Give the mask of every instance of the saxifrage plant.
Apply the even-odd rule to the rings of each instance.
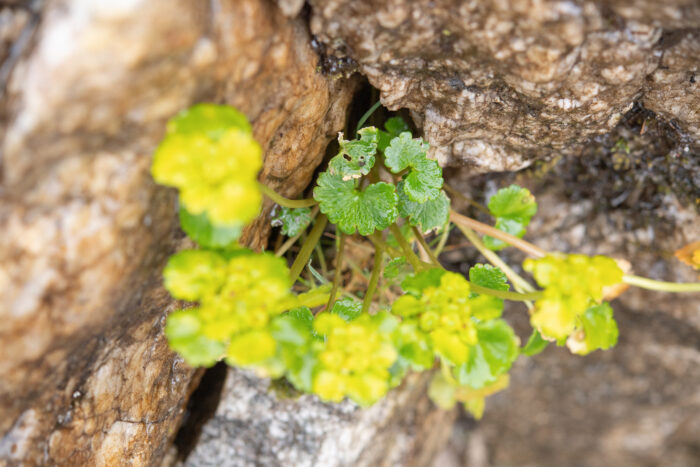
[[[338,138],[340,150],[317,179],[312,199],[288,200],[256,180],[262,164],[262,151],[245,116],[231,107],[200,103],[170,120],[166,135],[153,156],[152,175],[158,183],[179,189],[181,227],[200,247],[173,254],[164,271],[165,286],[174,297],[193,304],[168,315],[165,333],[171,346],[192,366],[210,366],[222,359],[231,365],[252,369],[262,376],[286,379],[300,391],[314,393],[325,401],[338,402],[347,397],[363,406],[374,404],[409,373],[436,369],[428,394],[440,407],[452,407],[458,400],[477,418],[483,414],[485,397],[508,386],[508,370],[520,355],[534,356],[553,341],[581,355],[616,345],[618,330],[609,301],[627,285],[680,292],[700,290],[700,283],[684,284],[667,283],[625,274],[616,260],[608,257],[547,252],[522,239],[538,205],[529,190],[513,185],[500,190],[488,201],[488,211],[496,221],[493,227],[452,211],[438,163],[427,157],[428,143],[412,136],[405,123],[397,116],[386,121],[383,130],[372,127],[360,128],[355,139]],[[264,195],[281,206],[273,222],[289,239],[274,252],[253,252],[237,243],[243,228],[259,215]],[[362,299],[344,289],[342,272],[346,242],[364,236],[374,248],[373,264]],[[491,264],[474,264],[466,277],[445,269],[438,260],[451,226],[456,226]],[[310,259],[329,221],[336,229],[335,271],[323,273],[312,267]],[[534,331],[524,346],[502,316],[504,300],[524,303]],[[539,289],[513,270],[494,252],[513,245],[529,255],[522,268],[533,275]],[[290,268],[282,256],[300,238],[304,239]],[[378,292],[392,290],[400,295],[391,303],[375,304]],[[299,278],[308,265],[311,282]],[[436,239],[431,246],[425,237],[430,233]]]

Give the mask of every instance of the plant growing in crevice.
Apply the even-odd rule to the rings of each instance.
[[[508,372],[519,355],[535,355],[552,342],[567,346],[574,353],[582,355],[615,346],[619,332],[608,302],[628,285],[679,292],[700,291],[700,283],[682,284],[666,283],[625,274],[614,258],[547,252],[522,239],[538,205],[529,190],[513,185],[499,190],[482,209],[494,216],[494,227],[452,211],[439,164],[427,157],[428,143],[412,136],[406,124],[397,116],[386,121],[383,130],[372,127],[358,128],[357,138],[347,140],[339,134],[339,153],[329,161],[327,169],[319,175],[311,199],[289,200],[256,181],[263,154],[245,117],[233,108],[201,103],[173,118],[153,160],[152,173],[156,182],[180,189],[180,220],[184,231],[200,246],[172,256],[164,270],[165,286],[174,297],[193,304],[169,315],[165,331],[171,346],[192,366],[210,366],[221,360],[271,378],[285,378],[300,391],[316,393],[322,400],[336,402],[348,397],[362,406],[374,404],[409,373],[437,369],[428,393],[440,407],[451,407],[459,400],[477,418],[484,412],[485,397],[508,386]],[[289,239],[274,252],[254,252],[237,243],[243,228],[258,215],[265,195],[281,207],[273,221]],[[457,227],[491,264],[475,264],[467,277],[444,269],[439,259],[451,227]],[[502,317],[504,299],[523,303],[534,331],[523,347],[510,325]],[[538,289],[502,260],[495,251],[515,246],[529,255],[522,268],[533,275]],[[320,242],[330,223],[335,226],[335,270],[328,270]],[[346,253],[349,243],[373,250],[369,275]],[[344,283],[344,263],[354,266],[367,283],[363,291]],[[299,241],[300,245],[291,266],[283,257]],[[319,259],[320,271],[311,264],[313,254]],[[300,276],[307,269],[308,280]]]

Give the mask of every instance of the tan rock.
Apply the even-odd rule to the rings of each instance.
[[[697,140],[697,85],[688,82],[700,58],[697,37],[677,43],[668,40],[700,25],[700,4],[693,0],[656,1],[648,0],[597,2],[584,0],[566,1],[494,0],[466,2],[455,0],[312,0],[311,31],[332,48],[329,53],[349,56],[358,62],[360,70],[381,93],[382,103],[391,109],[409,108],[432,147],[431,151],[442,163],[471,167],[475,172],[514,170],[527,166],[535,159],[563,153],[575,153],[593,136],[608,132],[645,92],[644,102],[678,123],[681,128]]]
[[[317,56],[312,52],[304,22],[285,18],[275,6],[258,0],[210,2],[134,1],[125,2],[47,1],[38,13],[42,20],[26,30],[28,11],[3,9],[0,17],[12,19],[11,27],[0,26],[0,53],[7,54],[6,43],[16,44],[25,29],[32,38],[11,68],[0,111],[2,134],[2,182],[0,194],[0,343],[0,460],[12,464],[114,465],[124,463],[146,466],[160,461],[175,433],[196,374],[168,349],[162,333],[165,315],[176,306],[161,287],[160,271],[169,254],[178,247],[174,191],[155,186],[149,175],[150,156],[162,135],[167,118],[195,102],[210,101],[236,105],[253,121],[254,133],[266,152],[262,180],[295,197],[307,184],[328,143],[343,126],[354,81],[328,79],[316,72]],[[247,234],[248,242],[257,248],[265,244],[268,228],[264,215]]]

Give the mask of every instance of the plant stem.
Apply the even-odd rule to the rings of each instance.
[[[444,182],[443,187],[448,193],[461,199],[480,211],[490,216],[492,216],[491,212],[484,206],[477,202],[467,197],[463,194],[449,185]]]
[[[339,233],[336,258],[335,259],[335,269],[333,282],[328,303],[326,307],[326,311],[331,311],[333,307],[338,289],[342,278],[342,269],[343,259],[345,240],[345,236],[342,232],[338,231]]]
[[[368,312],[377,287],[383,264],[383,258],[384,250],[381,243],[375,243],[375,249],[374,262],[367,291],[363,301],[362,312],[366,313]]]
[[[263,194],[270,199],[281,206],[289,208],[298,208],[309,207],[313,206],[317,204],[315,200],[311,198],[308,199],[294,200],[286,198],[280,195],[268,186],[261,183],[258,183],[260,189]]]
[[[316,244],[315,249],[316,254],[318,257],[319,263],[321,267],[321,273],[324,278],[326,277],[328,272],[325,257],[323,250],[321,246],[321,242],[320,241]]]
[[[638,276],[630,275],[623,275],[623,282],[630,285],[650,290],[669,292],[700,292],[700,282],[690,283],[680,283],[660,281]]]
[[[290,269],[290,275],[293,284],[295,282],[304,268],[320,237],[327,223],[327,218],[324,214],[318,215],[318,217],[314,226],[302,246]]]
[[[302,234],[304,233],[305,229],[293,237],[291,237],[285,241],[275,253],[275,256],[280,257],[286,253],[291,246],[295,244]],[[319,211],[319,207],[315,206],[311,212],[311,222],[315,219]]]
[[[437,267],[441,267],[441,265],[429,246],[425,240],[422,234],[417,227],[413,226],[411,227],[415,237],[426,253],[430,259],[431,262]]]
[[[548,252],[524,240],[470,218],[462,215],[450,209],[450,220],[458,226],[462,226],[499,239],[509,244],[534,257],[544,257]]]
[[[414,252],[406,239],[401,232],[399,228],[396,224],[392,224],[389,228],[392,233],[393,234],[407,259],[414,269],[415,273],[423,269],[422,263]]]
[[[369,118],[381,105],[381,101],[379,100],[363,114],[358,123],[356,128],[356,132],[357,134],[364,124]]]
[[[459,224],[455,224],[480,253],[493,265],[501,269],[510,280],[517,291],[526,292],[535,292],[535,289],[523,278],[519,275],[502,260],[497,254],[485,247],[474,231],[469,228]]]
[[[446,245],[450,233],[449,222],[447,226],[443,229],[443,232],[440,237],[439,241],[435,250],[435,253],[436,257],[440,257],[439,256],[443,251]]]

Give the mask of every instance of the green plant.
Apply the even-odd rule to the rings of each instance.
[[[152,174],[157,182],[180,189],[180,218],[183,229],[200,247],[172,255],[164,271],[165,286],[174,297],[194,304],[169,315],[165,331],[171,346],[192,366],[209,366],[220,360],[274,378],[285,377],[300,391],[316,393],[323,400],[336,402],[348,397],[364,407],[377,401],[409,373],[438,368],[428,393],[441,407],[450,407],[460,400],[478,418],[483,413],[485,397],[508,386],[508,371],[519,355],[535,355],[553,341],[581,355],[614,346],[619,333],[608,302],[624,284],[679,291],[700,291],[700,284],[670,284],[624,274],[616,261],[608,257],[546,252],[521,238],[538,207],[530,191],[514,185],[499,190],[487,204],[496,226],[489,226],[451,210],[439,165],[427,157],[428,143],[412,137],[402,119],[388,119],[383,130],[372,127],[358,129],[356,140],[339,137],[340,150],[320,175],[310,200],[288,200],[255,180],[262,163],[262,153],[244,116],[230,107],[200,104],[174,117],[153,159]],[[264,194],[281,207],[273,221],[289,239],[274,252],[255,253],[236,243],[244,227],[259,214]],[[455,225],[491,264],[475,264],[469,271],[468,278],[444,269],[438,260],[451,227]],[[523,302],[534,331],[524,347],[502,315],[504,300]],[[538,290],[494,253],[511,245],[531,255],[522,268],[533,274]],[[335,269],[331,274],[319,242],[329,221],[336,226]],[[349,242],[373,250],[370,275],[344,253]],[[342,281],[345,262],[368,283],[365,290],[346,289]],[[290,268],[283,256],[299,238],[304,239]],[[321,272],[311,264],[315,253]],[[436,239],[431,246],[425,236],[430,233]],[[299,277],[305,268],[309,271],[308,280]]]

